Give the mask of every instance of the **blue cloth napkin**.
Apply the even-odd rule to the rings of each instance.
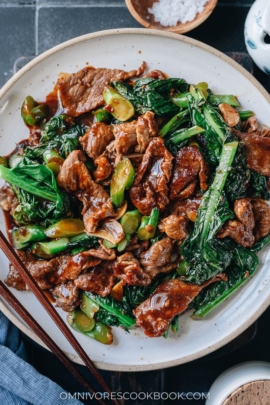
[[[24,345],[21,339],[19,330],[0,312],[0,405],[45,405],[83,405],[80,401],[68,397],[60,393],[66,393],[62,388],[46,377],[38,373],[31,365],[27,363],[27,357]]]

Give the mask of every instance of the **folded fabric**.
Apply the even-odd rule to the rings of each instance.
[[[27,358],[23,343],[21,339],[19,330],[0,312],[0,405],[63,405],[66,403],[70,405],[82,405],[82,403],[72,398],[69,399],[67,395],[60,394],[65,392],[62,388],[52,381],[39,373],[30,365],[26,362]],[[61,399],[61,396],[66,400]]]

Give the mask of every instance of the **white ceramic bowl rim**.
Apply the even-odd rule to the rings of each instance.
[[[248,79],[262,94],[266,100],[270,103],[270,96],[264,88],[254,77],[235,61],[221,52],[212,47],[191,38],[169,32],[163,32],[159,30],[145,29],[135,29],[117,29],[101,31],[81,36],[70,40],[58,45],[38,56],[19,71],[6,83],[0,91],[0,100],[25,73],[29,71],[35,66],[48,57],[66,48],[92,39],[109,36],[128,34],[150,35],[170,38],[187,43],[191,45],[202,49],[220,58],[232,66]],[[224,338],[220,340],[215,344],[190,355],[173,360],[152,364],[145,364],[140,366],[114,365],[104,362],[95,362],[96,366],[102,369],[108,370],[127,371],[141,371],[166,368],[189,362],[204,356],[218,349],[228,343],[239,335],[249,327],[266,310],[270,303],[270,295],[260,308],[239,327]],[[19,329],[36,342],[46,348],[42,341],[38,338],[36,334],[29,329],[6,307],[4,303],[0,301],[0,309]],[[73,361],[82,364],[79,357],[66,353]]]

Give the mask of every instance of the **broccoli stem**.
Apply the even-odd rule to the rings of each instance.
[[[25,180],[22,176],[18,176],[11,171],[13,170],[7,168],[2,165],[0,165],[0,178],[13,185],[41,198],[43,198],[50,201],[56,202],[57,200],[57,196],[55,192],[51,192],[47,190],[42,189],[41,187],[37,189],[36,185],[31,184],[31,182]]]

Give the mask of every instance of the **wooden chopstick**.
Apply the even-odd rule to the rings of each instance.
[[[101,375],[85,351],[79,343],[68,327],[49,300],[45,293],[40,288],[13,248],[9,243],[1,231],[0,232],[0,247],[6,256],[15,268],[19,273],[22,278],[32,291],[44,308],[48,313],[66,338],[80,357],[84,363],[91,372],[105,392],[109,394],[115,404],[115,405],[119,405],[119,402],[110,395],[111,391]]]
[[[56,356],[64,365],[87,390],[89,392],[94,395],[95,391],[91,386],[75,367],[69,358],[67,357],[50,337],[47,333],[37,322],[12,293],[5,285],[0,279],[0,295],[14,310],[26,323],[37,335]],[[103,405],[106,405],[102,399],[98,401]]]

